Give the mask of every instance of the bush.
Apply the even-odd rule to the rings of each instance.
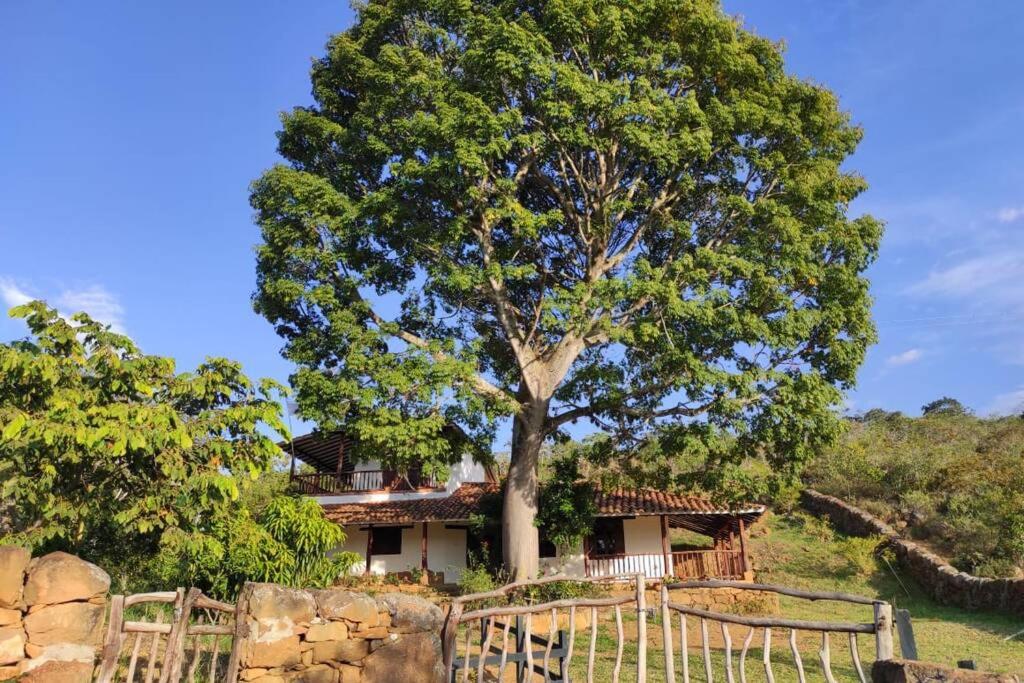
[[[878,564],[878,550],[885,539],[880,536],[864,537],[849,537],[839,540],[836,544],[837,553],[846,561],[850,573],[860,577],[869,576],[876,571]]]

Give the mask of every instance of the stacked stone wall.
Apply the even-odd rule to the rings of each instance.
[[[420,598],[406,594],[392,593],[376,597],[341,589],[313,590],[294,589],[270,584],[252,584],[242,595],[239,612],[246,615],[247,634],[241,648],[240,680],[256,683],[379,683],[396,680],[404,683],[439,683],[444,680],[440,637],[443,615],[438,607]]]
[[[872,668],[872,683],[1021,683],[1021,679],[1015,675],[986,673],[961,669],[955,669],[939,665],[916,661],[889,660],[875,662]]]
[[[869,513],[838,498],[809,489],[802,491],[802,506],[816,515],[828,517],[841,532],[857,536],[880,535],[888,539],[902,568],[919,583],[926,592],[939,603],[971,609],[988,609],[1016,615],[1024,615],[1024,579],[1000,579],[977,577],[954,568],[944,559],[917,543],[904,539],[891,527]]]
[[[102,569],[69,554],[58,552],[32,559],[27,549],[11,546],[0,547],[0,681],[16,679],[25,683],[48,683],[53,682],[86,683],[91,680],[98,647],[101,643],[110,578]]]

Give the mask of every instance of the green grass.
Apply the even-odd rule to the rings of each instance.
[[[837,591],[884,599],[911,612],[920,659],[953,667],[959,659],[974,659],[980,669],[1004,673],[1024,673],[1024,641],[1019,637],[1008,642],[1003,639],[1024,628],[1024,619],[941,606],[930,600],[910,578],[893,572],[883,561],[872,571],[858,575],[838,550],[845,538],[803,516],[771,516],[754,530],[751,551],[760,582],[821,591]],[[781,596],[780,614],[790,618],[864,623],[872,620],[871,607],[832,601],[815,603]],[[618,644],[613,609],[600,611],[594,675],[595,681],[611,681]],[[798,681],[786,629],[773,629],[771,645],[772,670],[777,683]],[[665,681],[660,614],[648,621],[648,682]],[[830,636],[832,671],[837,681],[857,681],[847,638],[838,633]],[[636,661],[636,615],[623,608],[624,645],[621,668],[621,681],[635,681]],[[821,636],[801,631],[797,645],[809,681],[824,680],[818,656]],[[699,620],[688,617],[690,683],[705,683]],[[762,630],[756,631],[745,661],[748,683],[760,683],[766,680],[762,663]],[[586,662],[591,630],[585,627],[578,631],[570,670],[574,680],[586,680]],[[714,681],[725,681],[725,661],[720,624],[709,622]],[[870,666],[874,659],[874,636],[861,634],[857,640],[862,665],[870,679]],[[733,672],[738,681],[739,653],[748,628],[730,625]],[[671,621],[677,682],[683,680],[679,648],[679,620],[676,614]],[[478,625],[473,634],[474,655],[479,649]],[[656,594],[648,593],[648,605],[658,606]],[[459,636],[459,655],[463,653],[464,634]],[[514,680],[511,665],[504,680]],[[897,639],[895,649],[898,657],[901,648]]]
[[[755,528],[751,549],[759,581],[776,583],[798,588],[839,591],[884,599],[910,612],[920,659],[936,663],[955,666],[957,660],[974,659],[981,670],[1015,673],[1024,672],[1024,636],[1007,642],[1004,638],[1024,629],[1024,619],[990,612],[972,611],[939,605],[929,598],[913,580],[881,561],[876,571],[860,576],[850,570],[847,562],[834,553],[835,545],[811,536],[805,529],[800,516],[771,516],[764,525],[767,535],[757,535],[759,529]],[[823,618],[860,621],[862,609],[843,603],[813,603],[783,597],[781,604],[783,614],[804,619]]]

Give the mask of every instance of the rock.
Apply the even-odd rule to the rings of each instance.
[[[349,636],[349,630],[347,625],[343,622],[330,622],[322,624],[315,624],[311,626],[306,634],[305,641],[309,643],[331,640],[346,640]]]
[[[28,568],[28,577],[24,591],[24,599],[27,605],[49,605],[89,599],[106,594],[110,586],[110,576],[97,566],[67,553],[55,552],[30,561]]]
[[[48,661],[40,665],[26,670],[25,674],[19,679],[19,683],[90,683],[92,680],[93,664],[75,661]]]
[[[25,644],[26,640],[24,632],[20,627],[7,627],[5,628],[0,628],[0,665],[14,664],[25,658]]]
[[[7,626],[20,624],[21,620],[21,611],[14,609],[8,609],[0,608],[0,626]]]
[[[58,643],[43,647],[27,642],[26,647],[26,654],[33,659],[33,666],[37,666],[46,661],[78,661],[92,664],[95,660],[96,648],[89,645],[70,643]]]
[[[369,641],[363,640],[342,640],[338,641],[325,641],[314,643],[313,658],[314,663],[341,662],[349,663],[359,661],[366,657],[369,653],[370,648]]]
[[[21,666],[0,666],[0,681],[6,681],[15,679],[20,674],[21,670]]]
[[[363,661],[362,683],[386,683],[396,681],[404,683],[444,683],[444,677],[440,638],[436,633],[417,633],[403,635],[390,645],[371,654]]]
[[[104,616],[104,609],[100,606],[81,602],[52,605],[25,616],[24,626],[30,642],[35,645],[44,646],[60,643],[69,643],[91,645],[97,644],[101,641]]]
[[[16,546],[0,546],[0,608],[11,609],[17,608],[22,606],[25,573],[31,559],[29,550]]]
[[[300,641],[298,636],[290,636],[267,642],[250,642],[247,661],[245,663],[247,667],[265,668],[288,667],[301,663]]]
[[[250,667],[241,671],[239,674],[239,678],[244,681],[256,679],[268,673],[269,669],[263,668]]]
[[[249,601],[249,616],[260,621],[267,619],[290,619],[292,623],[299,625],[309,625],[316,616],[316,603],[310,593],[304,590],[289,588],[272,584],[256,584]]]
[[[339,589],[316,590],[314,594],[320,617],[331,620],[337,620],[344,619],[371,627],[379,625],[379,618],[376,601],[367,595]]]
[[[364,639],[379,639],[386,638],[389,634],[389,629],[381,625],[369,628],[356,630],[352,636]]]
[[[330,666],[324,665],[317,665],[308,668],[300,672],[289,673],[287,680],[296,683],[337,683],[339,680],[339,672]]]
[[[413,633],[438,631],[441,627],[443,620],[443,615],[439,607],[421,598],[411,595],[396,593],[390,593],[382,596],[377,600],[382,609],[390,614],[391,622],[390,631],[398,633]]]
[[[940,665],[917,661],[887,660],[873,663],[871,674],[872,680],[881,683],[1020,683],[1020,679],[1013,675],[1003,675],[950,668]]]
[[[356,666],[345,664],[339,664],[335,666],[340,674],[340,683],[361,683],[362,669]]]

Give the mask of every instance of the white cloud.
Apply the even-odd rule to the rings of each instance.
[[[921,350],[916,348],[911,348],[901,353],[890,356],[886,359],[886,364],[893,367],[907,365],[916,362],[921,358],[923,354]]]
[[[993,253],[968,259],[956,265],[940,270],[934,270],[923,280],[911,286],[908,291],[912,294],[927,295],[935,294],[961,298],[979,294],[988,294],[997,300],[1024,303],[1024,251],[1011,251],[1000,253]]]
[[[65,288],[54,296],[32,293],[9,277],[0,277],[0,298],[8,309],[38,299],[46,300],[59,311],[60,315],[66,318],[75,313],[82,311],[86,312],[94,319],[110,326],[113,331],[125,334],[124,310],[117,297],[101,285],[92,285],[78,289]]]
[[[1012,223],[1024,217],[1024,206],[1018,207],[1005,207],[999,210],[996,215],[997,220],[1002,223]]]
[[[125,332],[123,316],[124,310],[115,296],[100,285],[94,285],[80,290],[66,290],[61,293],[56,300],[58,307],[74,312],[83,311],[87,313],[96,320],[110,325],[112,330],[121,333]]]
[[[0,298],[2,298],[4,303],[7,308],[12,308],[27,303],[34,298],[27,293],[12,280],[8,278],[0,278]]]
[[[1002,416],[1014,414],[1019,414],[1024,412],[1024,385],[1016,390],[1000,394],[994,398],[987,411],[990,415]]]

